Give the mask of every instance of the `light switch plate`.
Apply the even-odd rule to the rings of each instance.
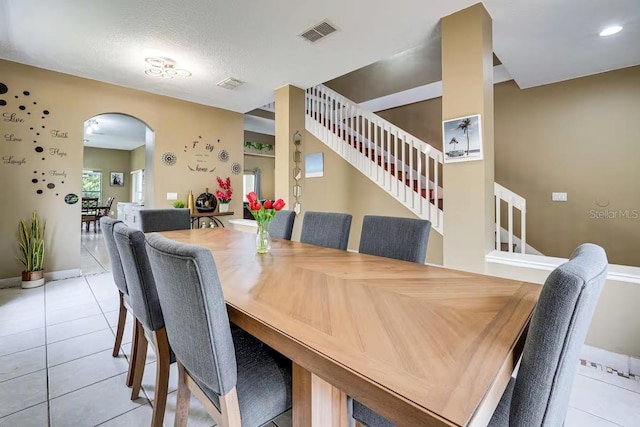
[[[552,195],[552,201],[567,201],[567,193],[565,192],[553,192]]]
[[[177,200],[177,193],[167,193],[167,200]]]

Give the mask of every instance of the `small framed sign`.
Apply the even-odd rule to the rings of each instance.
[[[112,187],[123,187],[124,185],[124,172],[110,172],[110,176],[109,185]]]
[[[444,162],[447,163],[464,161],[483,160],[481,122],[480,115],[469,116],[443,121],[443,140]]]

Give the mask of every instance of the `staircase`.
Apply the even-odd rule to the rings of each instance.
[[[419,217],[432,221],[432,228],[443,234],[443,190],[441,185],[443,153],[378,116],[362,109],[356,104],[325,86],[320,85],[306,90],[306,129],[335,152]]]
[[[420,218],[431,221],[433,229],[443,235],[443,198],[442,177],[443,153],[421,140],[373,113],[364,110],[355,103],[323,85],[307,89],[305,99],[305,126],[308,131]],[[508,252],[532,253],[526,242],[526,199],[495,183],[494,193],[496,205],[496,236],[496,248]],[[516,236],[514,230],[514,214],[517,210],[520,216],[520,237]],[[501,212],[506,208],[507,229],[502,228]]]

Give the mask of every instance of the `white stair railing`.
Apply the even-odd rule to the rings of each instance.
[[[507,213],[508,221],[507,234],[508,252],[513,252],[514,244],[514,208],[520,212],[520,222],[521,226],[519,239],[520,253],[526,253],[526,199],[517,194],[494,182],[495,209],[496,225],[496,250],[500,251],[502,242],[501,231],[501,209],[503,201],[507,203]]]
[[[443,193],[441,185],[443,154],[438,150],[373,113],[364,110],[355,103],[326,87],[321,85],[306,90],[306,129],[325,144],[421,218],[430,220],[434,229],[443,233],[442,204]]]

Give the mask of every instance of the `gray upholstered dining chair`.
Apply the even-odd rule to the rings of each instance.
[[[113,235],[113,227],[117,224],[122,222],[108,217],[101,217],[100,221],[103,237],[106,245],[111,267],[112,276],[119,293],[119,313],[114,346],[112,353],[113,357],[117,357],[119,353],[125,327],[127,312],[127,308],[125,304],[125,299],[128,299],[128,291],[125,277],[119,253]],[[127,378],[127,385],[131,387],[131,378]]]
[[[191,392],[197,397],[217,424],[227,426],[259,427],[291,408],[291,362],[278,353],[237,327],[230,326],[224,298],[215,263],[210,251],[198,246],[175,242],[153,232],[147,239],[147,249],[150,262],[155,275],[158,294],[164,315],[168,337],[177,358],[179,376],[175,426],[186,426]]]
[[[431,221],[418,219],[366,215],[363,219],[359,251],[361,253],[414,262],[424,265],[431,226]]]
[[[268,232],[271,237],[287,240],[291,240],[291,237],[294,224],[295,216],[295,212],[287,210],[279,210],[275,215],[270,224]]]
[[[352,218],[351,214],[320,212],[305,212],[301,232],[300,242],[331,248],[346,250],[347,248]]]
[[[189,209],[183,209],[169,208],[167,209],[143,209],[139,211],[140,223],[140,228],[144,233],[176,230],[191,229],[191,221]]]
[[[574,378],[577,368],[580,350],[583,344],[601,291],[606,279],[608,262],[605,252],[601,247],[588,243],[579,246],[572,254],[570,260],[557,268],[549,275],[543,287],[531,320],[517,376],[511,379],[489,423],[490,427],[503,427],[514,426],[523,427],[562,426],[565,419]],[[362,405],[353,406],[353,416],[359,422],[370,427],[394,427],[389,421]]]
[[[159,302],[153,273],[147,257],[144,232],[128,227],[123,222],[114,225],[113,233],[116,246],[120,255],[129,293],[128,303],[134,315],[134,334],[132,346],[132,355],[129,368],[129,375],[132,379],[132,386],[131,399],[135,401],[139,397],[148,346],[145,330],[151,335],[157,360],[156,371],[155,396],[154,400],[151,427],[162,427],[166,405],[168,389],[169,369],[172,358],[172,354],[167,337],[162,310]]]

